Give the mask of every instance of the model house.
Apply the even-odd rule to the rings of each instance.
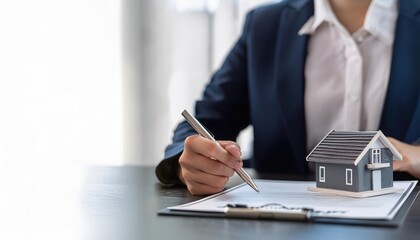
[[[307,157],[307,161],[315,163],[316,171],[316,187],[308,190],[357,197],[367,197],[399,191],[393,187],[393,160],[402,160],[402,156],[388,140],[381,131],[336,131],[332,130],[318,144]]]

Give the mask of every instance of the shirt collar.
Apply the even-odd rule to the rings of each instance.
[[[392,44],[394,40],[395,29],[398,12],[398,6],[396,0],[373,0],[368,10],[365,20],[363,28],[371,34],[376,37],[389,44]]]
[[[307,34],[313,34],[320,25],[324,22],[328,22],[334,24],[338,24],[338,21],[335,16],[330,5],[329,0],[314,0],[314,14],[303,26],[300,30],[299,33],[300,35]]]
[[[367,12],[364,24],[362,28],[372,35],[391,45],[394,39],[394,34],[397,16],[398,16],[398,9],[397,0],[372,0],[372,1]],[[308,34],[313,34],[322,23],[327,22],[337,26],[343,26],[338,21],[331,7],[329,0],[314,0],[315,13],[302,27],[299,32],[299,35]]]

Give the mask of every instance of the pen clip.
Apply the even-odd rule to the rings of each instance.
[[[230,203],[226,205],[226,207],[233,208],[247,208],[249,207],[245,204],[232,204]]]
[[[233,204],[231,203],[226,205],[225,210],[225,214],[227,217],[240,218],[265,219],[290,220],[302,221],[309,220],[312,218],[313,209],[304,207],[305,208],[288,208],[278,203],[278,207],[279,206],[283,206],[279,208],[266,208],[266,206],[277,205],[277,204],[267,204],[257,207],[250,207],[245,204]]]

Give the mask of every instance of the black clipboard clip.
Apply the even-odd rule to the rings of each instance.
[[[280,204],[268,204],[258,207],[249,207],[245,204],[227,204],[224,209],[226,217],[237,218],[259,219],[280,220],[305,221],[309,221],[312,217],[313,209],[309,208],[288,208]]]

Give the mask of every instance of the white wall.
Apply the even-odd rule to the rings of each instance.
[[[248,8],[269,0],[230,0],[210,1],[214,8],[197,7],[181,10],[176,4],[186,0],[28,0],[2,0],[0,7],[0,162],[11,165],[75,163],[80,164],[130,164],[155,165],[161,160],[165,146],[170,143],[172,132],[178,122],[182,120],[180,113],[184,109],[193,110],[193,102],[201,96],[202,90],[214,70],[218,68],[242,29],[243,17]]]
[[[0,161],[3,169],[7,166],[45,166],[63,163],[122,164],[122,114],[120,64],[120,17],[119,0],[36,0],[2,0],[0,5]]]

